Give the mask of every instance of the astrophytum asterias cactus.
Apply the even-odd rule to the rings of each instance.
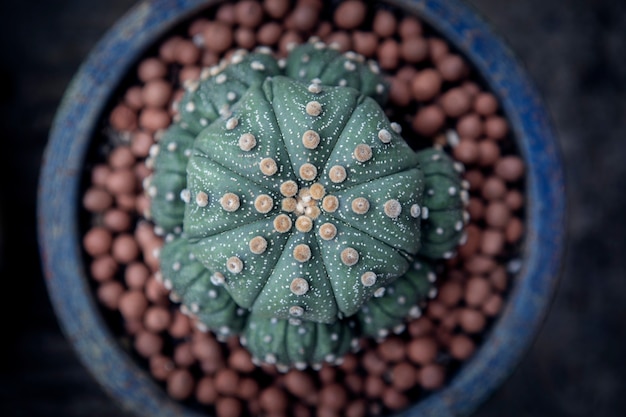
[[[162,278],[186,312],[197,318],[200,325],[221,335],[242,334],[241,339],[257,360],[287,368],[335,362],[364,336],[383,337],[390,331],[399,331],[407,317],[418,316],[426,299],[433,296],[434,273],[425,258],[442,258],[453,252],[463,228],[461,183],[450,159],[439,153],[415,153],[401,137],[399,125],[389,121],[381,106],[386,100],[388,84],[375,65],[354,54],[342,54],[316,41],[295,48],[283,62],[266,53],[237,54],[229,63],[205,71],[206,77],[187,85],[187,92],[179,104],[179,115],[152,152],[153,176],[144,184],[151,199],[151,214],[157,231],[167,236],[160,256]],[[426,230],[428,241],[422,246],[422,230]]]

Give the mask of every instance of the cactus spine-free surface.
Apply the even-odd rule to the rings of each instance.
[[[414,152],[401,137],[399,126],[389,121],[383,109],[389,86],[376,65],[355,54],[342,54],[316,41],[296,47],[283,62],[264,52],[235,54],[230,62],[204,71],[202,79],[188,84],[175,122],[163,135],[150,160],[155,172],[144,185],[151,199],[151,215],[157,231],[168,236],[160,257],[162,275],[174,298],[205,327],[221,335],[242,334],[241,340],[257,360],[288,368],[338,361],[363,336],[383,337],[391,331],[399,331],[407,317],[418,316],[426,299],[433,296],[434,273],[426,260],[451,256],[463,232],[463,188],[453,163],[440,151]]]

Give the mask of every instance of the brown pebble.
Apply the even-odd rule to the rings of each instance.
[[[433,300],[427,304],[426,313],[429,318],[435,320],[439,320],[443,319],[448,312],[447,307],[443,303],[438,300]]]
[[[378,44],[378,40],[377,36],[373,32],[359,31],[354,31],[352,34],[352,42],[354,50],[358,53],[368,58],[373,57],[377,50]]]
[[[440,99],[440,103],[446,115],[452,118],[457,118],[463,115],[469,111],[471,106],[471,100],[469,94],[463,89],[459,87],[455,87],[445,92]]]
[[[520,219],[516,217],[512,217],[506,226],[504,234],[506,242],[511,244],[515,244],[520,240],[524,233],[524,224]]]
[[[434,326],[431,320],[423,316],[419,318],[410,322],[408,327],[408,331],[411,337],[415,338],[429,335],[432,331]]]
[[[219,21],[214,21],[207,25],[202,33],[205,47],[210,50],[216,53],[222,53],[229,49],[232,45],[234,40],[233,32],[229,24]]]
[[[233,25],[236,23],[235,8],[234,3],[228,2],[219,5],[219,6],[215,15],[215,20],[226,23],[229,25]]]
[[[480,169],[468,169],[464,175],[464,179],[467,180],[470,186],[470,191],[479,191],[484,186],[485,176]]]
[[[366,375],[365,379],[364,388],[365,393],[368,397],[373,399],[380,398],[384,391],[385,387],[385,383],[379,375],[375,375],[371,374]]]
[[[148,301],[144,293],[138,290],[129,290],[120,297],[119,304],[119,308],[120,312],[124,318],[129,320],[136,319],[141,319],[148,306]]]
[[[494,164],[500,157],[500,151],[498,145],[494,142],[490,140],[483,140],[478,142],[479,154],[478,163],[482,166],[490,166]]]
[[[396,73],[396,77],[410,84],[417,73],[417,69],[413,66],[409,65],[402,65],[404,66],[400,67]]]
[[[325,364],[318,372],[318,376],[321,382],[324,384],[332,383],[336,378],[337,374],[335,367],[330,365]]]
[[[333,24],[328,21],[323,21],[318,23],[316,33],[315,31],[315,36],[319,37],[320,39],[324,39],[326,38],[332,33],[333,29]]]
[[[196,359],[192,352],[191,345],[190,341],[186,341],[176,345],[174,349],[173,356],[174,361],[178,366],[183,368],[187,368],[191,366],[195,363]],[[150,310],[148,310],[145,316],[147,316]]]
[[[137,187],[135,175],[131,168],[123,168],[121,169],[116,169],[110,173],[107,179],[106,187],[109,192],[113,194],[133,194]]]
[[[505,235],[502,231],[495,229],[488,229],[483,232],[481,247],[481,252],[484,254],[494,256],[500,255],[502,253],[505,243]]]
[[[219,393],[226,396],[231,395],[235,395],[237,391],[237,387],[239,380],[239,374],[235,370],[227,368],[223,368],[216,372],[215,379],[216,387]]]
[[[359,0],[348,0],[340,3],[333,15],[334,22],[337,27],[341,29],[355,29],[360,26],[363,22],[367,13],[367,5],[363,2]]]
[[[430,57],[432,62],[436,63],[445,57],[447,57],[449,53],[449,48],[447,43],[443,39],[435,37],[431,37],[427,39],[429,45],[429,49]]]
[[[102,187],[106,187],[106,183],[109,176],[112,170],[107,164],[101,163],[94,166],[91,171],[91,180],[92,186]]]
[[[519,180],[523,177],[525,169],[522,159],[516,156],[504,156],[497,161],[494,168],[494,171],[499,177],[508,182],[515,182]]]
[[[234,35],[235,41],[238,47],[246,49],[252,49],[256,44],[257,40],[254,32],[251,28],[240,27],[235,30]]]
[[[162,79],[156,79],[148,82],[143,86],[142,93],[142,99],[146,106],[158,108],[162,108],[167,105],[172,95],[172,87],[170,83]]]
[[[480,254],[476,254],[471,258],[467,260],[464,266],[467,271],[473,274],[485,274],[491,272],[497,265],[493,257],[485,255]]]
[[[407,362],[402,362],[395,365],[391,370],[390,376],[392,385],[397,389],[401,391],[405,391],[411,389],[417,382],[417,370],[411,363]]]
[[[419,337],[410,341],[407,346],[407,354],[409,359],[414,363],[419,365],[423,365],[434,362],[437,356],[438,348],[436,341],[431,337]]]
[[[436,133],[443,127],[445,120],[445,114],[439,106],[435,105],[428,105],[419,110],[413,119],[412,125],[415,131],[425,136],[432,136]]]
[[[411,92],[416,100],[424,102],[432,100],[441,90],[442,80],[440,74],[432,68],[426,68],[421,71],[415,76],[411,85]]]
[[[480,155],[479,148],[477,144],[474,140],[465,138],[461,138],[459,142],[453,149],[453,156],[459,161],[465,164],[471,164],[477,161]]]
[[[475,113],[470,113],[463,116],[457,121],[456,128],[458,133],[461,138],[474,139],[478,138],[483,132],[483,123],[479,115]],[[467,93],[470,97],[469,93]]]
[[[358,398],[351,401],[347,406],[345,410],[345,417],[365,417],[367,414],[367,404],[366,399]]]
[[[90,265],[90,269],[91,275],[93,279],[99,282],[109,281],[114,277],[120,267],[113,257],[108,254],[104,254],[94,259],[93,260]]]
[[[259,2],[252,0],[241,0],[236,3],[234,8],[236,22],[243,27],[256,28],[263,21],[264,15],[263,8]]]
[[[87,231],[83,239],[83,246],[88,254],[94,257],[106,254],[110,250],[113,239],[111,232],[105,228],[100,226],[96,226]]]
[[[513,189],[508,192],[504,199],[505,203],[512,211],[516,211],[521,209],[524,205],[524,196],[519,190]]]
[[[421,36],[423,32],[422,26],[419,20],[412,16],[408,16],[401,19],[398,28],[398,32],[401,38],[404,39]]]
[[[340,383],[332,382],[322,387],[319,392],[319,400],[320,404],[331,409],[338,411],[342,409],[346,406],[348,399],[348,395],[346,390]]]
[[[190,397],[194,390],[194,379],[191,373],[186,369],[175,369],[169,375],[166,382],[166,386],[168,395],[177,400],[182,400]]]
[[[511,217],[511,213],[510,210],[504,202],[500,201],[493,201],[488,204],[485,211],[485,220],[488,225],[493,227],[502,229],[507,225]]]
[[[287,408],[288,402],[288,398],[284,390],[276,386],[271,386],[262,390],[259,394],[259,400],[261,408],[267,412],[272,413],[280,413],[284,412]]]
[[[100,302],[106,307],[112,310],[117,309],[119,305],[119,301],[125,290],[123,286],[120,282],[114,280],[110,280],[102,283],[98,286],[97,293],[97,297]]]
[[[491,288],[488,280],[480,276],[474,276],[469,278],[466,284],[465,293],[464,298],[468,306],[473,307],[478,307],[484,303],[491,294]]]
[[[146,132],[139,131],[134,133],[131,139],[131,150],[137,158],[144,158],[148,156],[151,147],[154,143],[154,140],[152,136]]]
[[[482,306],[482,312],[488,317],[494,317],[498,315],[502,309],[503,303],[503,299],[501,295],[497,294],[492,294],[484,303]]]
[[[372,375],[381,375],[386,371],[386,366],[385,362],[381,359],[375,351],[371,350],[365,352],[362,357],[362,363],[364,368]]]
[[[457,82],[467,75],[468,69],[467,65],[461,56],[454,54],[447,54],[436,61],[436,67],[444,80],[450,82]],[[468,107],[471,105],[468,102]]]
[[[463,292],[463,288],[461,284],[457,282],[447,281],[441,285],[439,290],[437,299],[449,307],[453,307],[461,300]]]
[[[237,395],[240,398],[244,400],[250,400],[254,399],[258,397],[259,387],[258,382],[254,379],[250,377],[245,377],[240,379],[238,386],[238,390]]]
[[[445,381],[445,370],[442,365],[434,364],[430,364],[425,366],[420,370],[419,375],[419,382],[421,386],[425,389],[430,390],[434,390],[442,387]]]
[[[358,369],[359,363],[358,359],[356,355],[352,353],[347,353],[342,359],[342,361],[339,367],[342,371],[348,373],[354,372]]]
[[[127,233],[123,233],[118,235],[112,240],[111,253],[114,259],[120,263],[126,264],[135,260],[139,257],[140,251],[137,243],[132,234]]]
[[[192,345],[194,355],[201,361],[219,361],[223,360],[222,350],[219,343],[214,339],[216,338],[203,333],[197,332],[193,334]]]
[[[485,180],[482,189],[482,196],[487,200],[496,200],[503,199],[507,192],[506,184],[504,182],[501,178],[495,176],[491,176]]]
[[[296,370],[290,370],[285,376],[284,380],[285,386],[290,393],[295,396],[301,398],[306,398],[311,392],[315,391],[315,385],[313,380],[310,375],[304,372]]]
[[[124,95],[124,103],[128,106],[135,111],[139,109],[144,105],[142,97],[142,87],[137,85],[129,88]]]
[[[380,43],[378,47],[377,52],[378,63],[383,70],[388,70],[395,69],[398,65],[400,57],[400,47],[397,41],[393,39],[389,38],[384,40]]]
[[[381,38],[391,37],[395,34],[397,27],[397,20],[393,13],[389,11],[384,9],[379,9],[375,14],[372,24],[373,31]]]
[[[110,151],[107,158],[109,165],[114,169],[128,168],[132,167],[135,162],[135,158],[129,146],[125,145],[117,146]]]
[[[461,245],[458,250],[459,256],[464,259],[468,259],[474,255],[479,250],[481,242],[482,235],[482,231],[479,227],[474,224],[470,224],[466,226],[465,232],[467,237],[465,244]],[[474,219],[472,212],[470,210],[470,216]],[[480,202],[477,204],[481,204]]]
[[[187,336],[191,333],[191,324],[189,318],[183,314],[180,310],[175,310],[172,315],[172,321],[168,330],[168,331],[172,337],[181,339]],[[195,351],[194,354],[195,357]]]
[[[139,289],[143,288],[150,275],[150,271],[145,264],[139,261],[135,261],[137,262],[132,262],[127,265],[124,272],[124,276],[125,282],[128,287],[132,289]]]
[[[167,67],[165,63],[160,59],[156,57],[149,57],[142,60],[138,66],[138,78],[144,83],[154,80],[164,78],[167,74]],[[172,46],[166,42],[161,47],[166,49],[166,53],[168,53],[167,48]],[[176,38],[176,40],[170,42],[177,42],[180,38]],[[172,52],[171,58],[173,61],[173,47]]]
[[[451,356],[458,360],[465,360],[469,358],[474,353],[475,349],[475,345],[473,341],[466,335],[462,334],[457,334],[452,337],[449,347],[449,349]]]
[[[134,129],[137,125],[137,115],[135,111],[125,104],[121,103],[114,107],[110,114],[109,119],[111,126],[115,129],[119,131],[130,131]]]
[[[113,202],[113,198],[109,192],[104,189],[97,186],[92,186],[88,188],[83,196],[83,207],[87,210],[93,213],[99,213],[104,211],[110,207]]]
[[[202,17],[198,18],[195,18],[189,25],[187,31],[188,35],[193,38],[196,35],[201,34],[204,28],[210,21],[209,19]]]
[[[509,128],[508,123],[503,117],[495,115],[486,118],[484,125],[484,129],[485,133],[490,139],[497,140],[501,140],[505,138],[508,133]]]
[[[344,384],[351,393],[357,396],[363,391],[364,385],[364,381],[362,376],[356,373],[350,373],[345,375],[343,379]]]
[[[492,93],[485,92],[481,92],[475,97],[473,106],[475,111],[480,115],[486,117],[492,115],[496,113],[498,109],[498,101]]]
[[[156,380],[161,381],[165,381],[175,368],[175,365],[171,357],[167,356],[163,354],[158,353],[153,355],[149,357],[149,365],[151,374]]]
[[[352,40],[350,35],[345,31],[336,31],[331,33],[328,37],[325,38],[325,42],[335,48],[342,53],[352,49]]]
[[[214,379],[208,376],[203,376],[197,381],[195,393],[196,399],[202,404],[207,405],[211,405],[215,403],[219,396],[219,394],[216,389]]]
[[[479,198],[475,197],[471,197],[468,203],[467,210],[470,216],[471,220],[476,222],[482,220],[484,216],[485,206]]]
[[[299,44],[303,42],[303,38],[297,31],[293,30],[287,30],[281,37],[279,41],[279,51],[282,56],[286,56],[292,46]]]
[[[302,2],[296,6],[285,22],[286,28],[292,30],[298,30],[301,32],[308,32],[314,29],[318,23],[319,11],[317,7]]]
[[[391,83],[389,91],[389,98],[390,102],[397,106],[403,107],[409,105],[411,101],[411,94],[410,85],[404,80],[396,76],[391,78]]]
[[[257,40],[261,45],[272,46],[276,44],[280,38],[283,29],[278,23],[274,22],[268,22],[260,27],[257,33]]]
[[[163,283],[156,279],[157,278],[152,277],[146,282],[145,291],[146,296],[152,303],[165,306],[165,305],[169,305],[169,291],[164,287]]]
[[[395,363],[404,360],[406,354],[404,341],[399,337],[388,337],[382,342],[378,344],[377,349],[378,353],[382,360],[389,362]]]
[[[428,43],[425,39],[420,36],[414,36],[416,37],[405,38],[400,44],[400,55],[405,61],[413,64],[418,63],[423,61],[427,58],[429,54]]]
[[[139,126],[149,131],[154,132],[168,127],[171,119],[170,116],[166,110],[154,108],[144,108],[141,112],[139,116]]]
[[[149,331],[142,329],[136,333],[133,346],[138,353],[143,357],[148,358],[156,354],[160,353],[164,343],[163,338],[159,335]]]
[[[145,312],[144,317],[144,325],[146,329],[158,333],[168,328],[171,323],[171,316],[169,310],[162,306],[149,306]]]
[[[127,211],[116,208],[110,208],[104,213],[103,218],[103,224],[110,230],[114,232],[125,232],[130,230],[132,224],[132,220],[131,215]]]
[[[230,367],[240,372],[245,373],[249,373],[255,370],[256,366],[252,361],[250,353],[246,349],[240,348],[231,351],[228,361]]]
[[[391,410],[401,410],[407,407],[410,403],[409,399],[406,395],[391,387],[385,389],[383,396],[383,404]]]
[[[488,278],[493,288],[498,291],[502,292],[506,290],[508,286],[508,278],[506,270],[503,266],[497,266],[490,274]]]
[[[280,19],[284,17],[290,9],[291,5],[289,0],[265,0],[263,3],[263,7],[266,13],[271,17],[275,19]]]
[[[240,400],[232,397],[222,397],[217,399],[216,404],[216,417],[240,417],[243,412],[243,406]]]
[[[459,313],[459,323],[462,329],[468,333],[474,334],[481,332],[485,328],[486,322],[485,316],[479,311],[471,308],[463,308]]]

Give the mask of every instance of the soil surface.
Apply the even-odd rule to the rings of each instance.
[[[569,204],[569,237],[563,275],[549,315],[536,340],[518,368],[474,416],[478,417],[501,416],[621,416],[626,406],[626,369],[623,356],[626,347],[623,326],[626,316],[626,265],[623,255],[626,251],[626,202],[622,181],[626,177],[625,102],[626,70],[622,52],[626,47],[626,4],[618,0],[570,0],[560,1],[528,0],[511,3],[494,0],[466,0],[480,12],[507,41],[528,70],[544,98],[558,133],[566,169]],[[3,146],[0,162],[4,175],[0,176],[0,276],[3,280],[5,299],[19,300],[15,303],[2,302],[1,321],[4,332],[0,352],[0,415],[40,417],[124,416],[131,415],[112,402],[78,360],[61,331],[49,301],[40,265],[36,237],[35,199],[41,158],[60,98],[83,59],[112,23],[135,3],[129,0],[92,1],[62,0],[49,1],[33,0],[22,2],[0,2],[0,122]]]

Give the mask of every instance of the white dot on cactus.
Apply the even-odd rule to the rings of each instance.
[[[435,231],[437,235],[442,235],[444,232],[443,228],[439,227],[437,227]]]
[[[468,234],[464,232],[459,239],[459,240],[458,244],[462,246],[462,244],[463,246],[466,242],[467,244]]]
[[[370,287],[374,285],[376,283],[377,277],[376,273],[375,273],[371,271],[366,271],[368,272],[363,273],[361,277],[361,283],[366,287]]]
[[[308,91],[314,94],[317,94],[321,92],[322,91],[321,86],[317,83],[311,83],[308,87]]]
[[[208,124],[208,120],[205,118],[201,118],[199,119],[200,125],[205,126],[209,125]]]
[[[186,149],[184,152],[184,156],[189,157],[191,156],[191,149]]]
[[[306,113],[311,116],[318,116],[321,114],[322,110],[322,105],[317,101],[311,101],[306,104],[305,109]]]
[[[383,207],[384,213],[390,218],[394,219],[400,216],[402,209],[402,207],[399,201],[394,199],[391,199],[386,202],[385,203]]]
[[[261,171],[264,175],[271,176],[275,174],[278,170],[278,166],[275,160],[271,158],[268,157],[261,160],[259,164],[259,167]]]
[[[308,130],[303,134],[302,138],[302,142],[305,147],[312,150],[317,148],[320,142],[320,137],[318,133],[312,130]]]
[[[307,366],[306,362],[296,362],[295,361],[294,366],[297,370],[302,371],[306,369],[307,367]]]
[[[444,252],[442,256],[445,259],[451,259],[455,254],[454,252],[450,251],[446,252]]]
[[[385,287],[380,287],[374,292],[373,296],[377,298],[383,297],[386,291]]]
[[[192,313],[196,313],[198,312],[200,308],[198,304],[197,303],[193,303],[190,305],[190,309]]]
[[[356,264],[359,260],[360,255],[356,249],[349,247],[348,247],[341,252],[340,256],[341,260],[344,264],[348,266],[352,266]]]
[[[238,141],[238,144],[241,150],[246,151],[246,152],[251,150],[255,147],[257,143],[256,139],[254,135],[250,133],[245,133],[240,136],[240,137]]]
[[[379,83],[379,84],[376,85],[376,92],[379,94],[383,94],[385,90],[385,89],[384,85]]]
[[[175,142],[172,142],[168,143],[166,148],[167,148],[168,151],[172,152],[176,151],[177,147],[177,144]]]
[[[264,253],[266,250],[268,245],[267,241],[264,237],[260,236],[254,236],[249,242],[249,247],[251,252],[258,255]]]
[[[228,212],[233,212],[240,208],[240,199],[236,194],[232,193],[225,193],[220,200],[220,203],[223,209]]]
[[[355,147],[353,154],[354,158],[358,161],[364,163],[362,162],[366,162],[372,158],[373,154],[372,149],[369,145],[365,144],[360,144]]]
[[[326,240],[330,240],[334,238],[336,236],[337,232],[336,226],[335,226],[331,223],[325,223],[319,227],[319,234],[322,239]]]
[[[196,258],[194,253],[190,252],[188,256],[188,259],[192,261],[194,261]]]
[[[223,335],[227,335],[230,334],[231,331],[229,327],[227,326],[221,326],[218,330],[219,333]]]
[[[273,354],[269,353],[265,355],[265,362],[269,364],[276,364],[277,360],[276,356]]]
[[[158,189],[155,187],[157,186],[149,186],[147,190],[149,196],[153,198],[157,196],[158,192]]]
[[[369,211],[370,205],[369,201],[364,197],[357,197],[352,201],[351,206],[353,212],[360,215],[366,214]]]
[[[189,112],[193,112],[196,108],[195,103],[191,101],[190,101],[185,104],[185,111]]]
[[[459,194],[463,203],[467,205],[469,202],[469,192],[468,194],[467,190],[462,190]]]
[[[446,140],[448,144],[452,147],[456,147],[460,142],[460,138],[456,130],[452,129],[448,129],[445,133]]]
[[[304,313],[304,308],[300,306],[293,306],[289,308],[289,314],[296,317],[301,317]]]
[[[437,278],[435,273],[431,272],[430,271],[427,275],[427,278],[430,283],[432,283],[436,282],[436,278]]]
[[[375,74],[379,74],[380,72],[380,68],[376,62],[377,61],[369,60],[368,62],[368,66],[370,70],[371,71]]]
[[[347,176],[347,174],[346,170],[343,166],[339,165],[333,165],[329,171],[329,176],[330,180],[334,183],[340,183],[346,180]]]
[[[428,207],[424,206],[423,208],[422,206],[422,210],[421,217],[424,221],[425,220],[429,218],[429,211]]]
[[[226,74],[222,73],[218,75],[217,75],[215,79],[215,82],[218,84],[222,84],[226,82],[227,81],[227,77]]]
[[[338,85],[344,87],[348,85],[346,84],[348,84],[346,79],[341,79],[338,81]]]
[[[253,70],[260,71],[264,71],[265,69],[265,65],[259,61],[255,61],[257,60],[251,62],[250,66]]]
[[[416,218],[418,218],[419,217],[421,213],[421,209],[419,205],[417,204],[413,204],[410,208],[410,213],[411,217]]]
[[[181,263],[179,262],[174,262],[172,265],[172,270],[177,271],[179,271],[181,268]]]
[[[291,325],[296,326],[300,326],[302,324],[302,320],[295,318],[289,318],[288,323]],[[302,353],[304,353],[303,351]]]
[[[315,78],[311,80],[311,83],[319,85],[323,84],[322,83],[322,82],[320,78]]]
[[[238,119],[236,118],[232,117],[228,119],[226,123],[226,129],[231,130],[235,128],[238,124]]]
[[[166,279],[163,281],[163,285],[166,289],[171,291],[173,286],[172,281],[168,279]]]
[[[396,122],[392,122],[391,125],[392,130],[397,133],[399,134],[402,132],[402,128],[400,124]]]
[[[216,272],[211,275],[210,280],[214,285],[223,285],[225,282],[225,278],[223,274],[219,272]]]
[[[379,329],[378,332],[378,337],[382,338],[386,338],[389,334],[389,331],[386,329]]]
[[[236,100],[237,96],[237,94],[235,92],[231,91],[227,93],[227,100],[232,101]]]
[[[429,189],[426,191],[429,196],[433,196],[435,194],[435,190],[431,188],[432,189]]]
[[[311,250],[309,246],[305,244],[298,244],[293,250],[293,256],[297,261],[302,263],[305,262],[309,261],[311,258],[312,254]]]
[[[433,299],[437,296],[438,290],[437,292],[437,288],[431,288],[428,293],[428,298]]]
[[[451,186],[450,188],[449,186],[448,192],[451,196],[455,195],[457,192],[457,188],[453,186]]]
[[[305,216],[299,216],[296,220],[296,229],[301,232],[305,233],[309,232],[312,228],[313,224],[312,220],[309,217]]]
[[[203,333],[207,333],[208,331],[209,330],[207,326],[202,323],[198,321],[198,322],[195,323],[195,326],[197,330]]]
[[[317,169],[313,164],[309,163],[304,163],[299,169],[299,174],[302,179],[306,181],[311,181],[315,179],[317,175]]]
[[[211,289],[207,292],[207,296],[212,299],[218,298],[217,297],[217,291],[213,290],[215,289]]]
[[[328,195],[322,200],[322,208],[327,212],[331,213],[336,211],[339,207],[339,201],[337,197],[336,196]]]
[[[273,207],[273,200],[270,196],[265,194],[261,194],[256,198],[254,202],[254,206],[256,211],[263,214],[267,213],[271,211]]]
[[[457,221],[455,224],[455,230],[457,231],[461,231],[463,228],[463,222],[461,221]]]
[[[280,214],[274,219],[273,223],[275,230],[279,232],[280,233],[285,233],[289,231],[291,229],[292,225],[292,221],[290,217],[284,214]]]
[[[271,343],[271,342],[273,339],[271,335],[265,335],[263,338],[263,342],[267,343]]]
[[[421,309],[417,306],[413,306],[409,311],[409,316],[413,318],[418,318],[420,317],[422,313]]]
[[[461,162],[455,161],[453,164],[454,169],[459,173],[463,173],[465,171],[465,167]]]
[[[199,207],[205,207],[207,206],[209,202],[209,198],[208,194],[202,191],[199,191],[196,195],[196,202]]]
[[[243,270],[244,266],[243,261],[239,258],[235,256],[231,256],[227,261],[226,266],[229,272],[236,274],[240,273]]]
[[[291,281],[290,288],[291,292],[298,296],[306,294],[309,290],[309,283],[304,278],[298,277]]]
[[[398,304],[403,305],[406,303],[406,297],[404,296],[399,296],[397,299]]]
[[[221,117],[225,119],[229,118],[232,114],[232,112],[229,104],[224,104],[219,110],[218,112]]]
[[[186,80],[183,84],[184,89],[190,92],[194,92],[198,89],[199,85],[199,84],[198,80],[194,80],[190,79],[188,80]]]
[[[303,54],[301,58],[301,63],[308,63],[310,60],[310,56],[307,54]]]
[[[356,67],[355,63],[348,60],[344,62],[344,69],[346,69],[348,71],[353,71],[357,68]]]
[[[158,155],[160,148],[161,147],[157,144],[154,144],[150,146],[149,151],[149,156],[153,158],[154,158]]]
[[[383,143],[387,144],[391,142],[392,138],[391,133],[386,129],[382,129],[378,132],[377,136],[379,140]]]
[[[303,335],[307,333],[307,329],[304,327],[302,327],[298,329],[298,334]]]

